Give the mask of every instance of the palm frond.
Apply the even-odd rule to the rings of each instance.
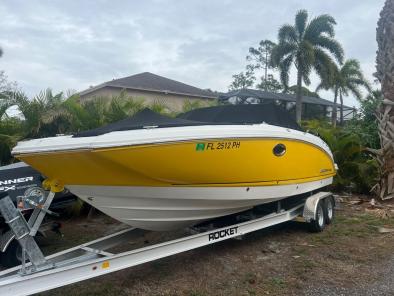
[[[357,100],[361,100],[362,98],[362,94],[360,90],[358,85],[354,84],[351,84],[347,86],[346,91],[348,91],[352,93],[356,98]]]
[[[128,98],[124,103],[124,107],[126,111],[129,116],[133,115],[138,112],[142,110],[145,107],[143,98]]]
[[[308,42],[307,41],[303,41],[300,45],[300,47],[297,52],[297,58],[295,62],[297,70],[300,71],[302,76],[305,83],[305,84],[309,85],[310,83],[309,74],[310,76],[311,71],[315,61],[314,49],[312,45]]]
[[[314,45],[321,48],[326,50],[334,56],[337,61],[341,64],[343,63],[344,55],[344,51],[340,43],[334,39],[330,37],[323,36],[319,36],[310,41],[311,43],[312,41]]]
[[[362,93],[361,95],[360,87],[364,87],[367,91],[371,91],[371,87],[369,83],[365,78],[362,72],[359,61],[354,59],[350,59],[345,61],[338,74],[336,79],[336,83],[337,87],[341,89],[342,93],[346,96],[351,92],[359,101],[362,97]]]
[[[312,19],[306,29],[305,34],[305,39],[309,40],[314,39],[324,33],[328,35],[330,37],[335,37],[334,26],[336,23],[335,19],[331,16],[327,14],[323,14]]]
[[[283,43],[285,42],[292,43],[296,43],[298,40],[297,32],[295,28],[292,25],[286,24],[279,29],[278,36],[279,43]]]
[[[354,76],[361,77],[362,75],[362,74],[359,61],[355,59],[348,59],[346,61],[341,68],[341,76],[347,77]]]
[[[302,39],[304,35],[306,26],[307,25],[308,13],[306,10],[299,10],[296,15],[295,18],[295,27],[298,37],[299,40],[303,40]]]
[[[192,100],[194,101],[188,100],[186,100],[183,105],[182,110],[182,112],[188,112],[202,107],[202,105],[201,101],[197,100]]]
[[[290,69],[294,59],[294,55],[290,55],[288,56],[280,62],[279,67],[280,75],[280,79],[285,88],[285,90],[288,86],[289,79],[289,75]]]
[[[169,109],[166,104],[162,101],[158,100],[155,100],[154,102],[149,105],[150,109],[155,112],[164,114],[169,113]]]
[[[316,94],[317,93],[322,90],[326,90],[330,89],[330,88],[329,84],[328,84],[323,81],[321,81],[317,86],[315,89]]]
[[[315,56],[315,60],[314,69],[320,78],[321,80],[322,88],[320,89],[327,89],[333,86],[335,77],[338,70],[336,65],[330,56],[324,51],[318,48],[316,48],[314,52]]]
[[[280,64],[281,60],[285,59],[288,55],[293,54],[297,51],[297,45],[293,43],[287,42],[281,42],[273,48],[271,55],[271,64],[275,67],[276,67]]]

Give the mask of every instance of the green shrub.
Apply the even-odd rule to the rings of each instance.
[[[378,166],[376,160],[366,151],[363,139],[364,135],[359,131],[353,128],[349,130],[348,126],[334,128],[324,121],[313,120],[303,122],[303,127],[310,132],[319,136],[328,144],[333,154],[335,161],[339,168],[334,179],[333,190],[340,191],[345,190],[349,190],[360,193],[368,193],[376,182],[378,177]]]

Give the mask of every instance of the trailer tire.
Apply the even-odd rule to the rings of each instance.
[[[1,253],[1,264],[3,267],[10,268],[21,264],[21,262],[22,250],[20,244],[14,239],[9,245],[4,253]]]
[[[331,196],[324,199],[324,208],[325,222],[328,226],[329,223],[330,225],[333,220],[335,215],[335,209],[334,211],[335,206],[335,202],[332,196]]]
[[[317,205],[316,210],[316,214],[315,219],[310,221],[309,223],[310,229],[313,232],[319,232],[323,231],[326,224],[324,211],[325,205],[324,207],[324,202],[321,200],[320,200]]]

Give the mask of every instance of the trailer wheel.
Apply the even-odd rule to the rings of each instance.
[[[10,268],[21,264],[22,258],[22,249],[19,243],[14,239],[9,245],[4,253],[1,253],[1,264],[3,267]]]
[[[331,223],[333,221],[335,213],[334,209],[335,205],[335,201],[334,201],[333,197],[328,197],[324,199],[324,208],[325,222],[327,225]]]
[[[323,231],[324,228],[326,223],[325,219],[324,208],[324,203],[320,200],[317,205],[316,212],[316,219],[309,221],[310,229],[312,232],[319,232]]]

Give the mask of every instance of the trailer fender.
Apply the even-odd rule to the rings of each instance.
[[[332,196],[332,193],[328,192],[320,192],[311,196],[306,199],[303,211],[303,217],[307,223],[308,222],[309,222],[316,219],[316,215],[317,207],[319,201],[330,196]]]

